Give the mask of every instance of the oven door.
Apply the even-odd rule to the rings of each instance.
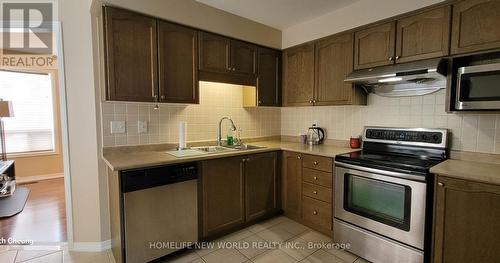
[[[425,207],[426,193],[426,181],[417,181],[409,179],[411,175],[402,174],[351,165],[337,164],[335,170],[335,217],[346,222],[420,249],[423,250],[424,246]]]
[[[494,63],[492,64],[488,64],[472,66],[462,67],[458,69],[457,78],[456,108],[460,110],[477,110],[500,109],[500,63]]]

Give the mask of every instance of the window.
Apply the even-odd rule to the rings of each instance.
[[[16,72],[0,70],[0,99],[12,101],[14,113],[14,117],[4,118],[6,138],[6,149],[8,154],[14,154],[40,152],[55,151],[54,134],[54,116],[53,93],[51,76],[47,74]]]

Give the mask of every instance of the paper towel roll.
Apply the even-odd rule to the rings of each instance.
[[[186,122],[179,122],[179,149],[182,149],[186,148]]]

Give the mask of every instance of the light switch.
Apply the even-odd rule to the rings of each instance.
[[[138,133],[140,134],[149,132],[148,131],[148,122],[146,121],[138,121]]]
[[[124,121],[111,121],[111,134],[122,134],[126,132],[126,122]]]

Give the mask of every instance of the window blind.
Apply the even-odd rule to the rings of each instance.
[[[30,73],[6,71],[0,71],[0,99],[12,101],[14,113],[14,117],[4,118],[6,138],[6,149],[8,154],[19,153],[25,153],[47,151],[54,151],[54,119],[53,90],[51,76],[47,74]]]

